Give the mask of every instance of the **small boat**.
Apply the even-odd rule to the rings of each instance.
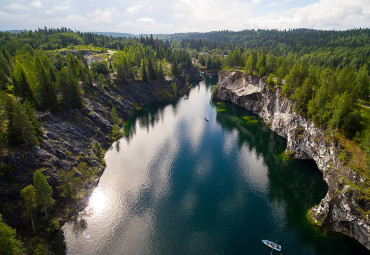
[[[277,251],[281,251],[281,246],[275,243],[268,240],[262,240],[263,243],[267,246]]]
[[[205,119],[206,121],[210,121],[209,120],[206,116]]]

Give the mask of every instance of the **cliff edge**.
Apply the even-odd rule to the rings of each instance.
[[[369,217],[370,202],[368,198],[362,194],[360,187],[364,186],[368,181],[366,177],[342,163],[339,158],[343,148],[322,129],[318,127],[310,120],[304,118],[294,111],[294,101],[282,96],[280,87],[269,88],[265,80],[252,75],[248,75],[238,71],[224,71],[219,73],[219,86],[214,97],[221,100],[227,100],[256,114],[260,117],[279,135],[287,139],[287,146],[286,150],[295,159],[313,159],[322,173],[324,179],[328,186],[328,192],[318,205],[310,209],[309,214],[316,224],[326,229],[347,235],[355,239],[370,250],[370,221]]]

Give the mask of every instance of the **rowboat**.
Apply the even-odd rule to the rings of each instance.
[[[275,243],[268,240],[262,240],[263,243],[267,246],[277,251],[281,251],[281,246]]]

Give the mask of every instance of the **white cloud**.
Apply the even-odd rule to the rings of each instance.
[[[61,11],[68,10],[70,7],[70,1],[67,1],[63,3],[63,4],[55,6],[53,9],[57,11]]]
[[[126,8],[126,12],[130,14],[135,14],[139,12],[144,6],[143,4],[137,4],[137,5],[130,7]]]
[[[271,0],[267,1],[257,0],[170,0],[108,0],[99,2],[86,0],[75,1],[65,0],[33,0],[29,1],[23,0],[0,1],[0,11],[7,13],[0,16],[0,29],[33,29],[44,26],[61,27],[67,27],[84,31],[105,31],[138,33],[165,33],[186,32],[190,30],[194,32],[200,32],[220,30],[236,30],[266,28],[276,28],[281,29],[302,27],[320,29],[345,29],[363,27],[369,27],[370,21],[370,0],[310,0],[310,3],[298,2],[291,3],[292,0]]]
[[[142,17],[144,18],[140,18],[136,20],[137,22],[148,23],[155,23],[155,20],[153,18],[149,17]]]
[[[13,3],[5,7],[6,9],[13,10],[25,10],[28,8],[24,5],[20,5],[19,3]]]
[[[279,3],[281,2],[279,1],[275,1],[267,5],[267,7],[272,7],[278,4]]]
[[[108,8],[104,9],[97,9],[92,12],[87,14],[87,17],[94,23],[112,23],[114,18],[114,16],[118,16],[118,12],[113,8]]]
[[[318,2],[302,7],[289,9],[284,13],[280,14],[274,13],[259,17],[256,17],[252,19],[248,19],[244,24],[246,28],[275,28],[279,29],[292,28],[303,28],[326,29],[346,29],[360,27],[369,27],[370,21],[370,3],[366,0],[357,0],[353,1],[341,0],[321,0]]]
[[[31,6],[39,8],[43,7],[42,6],[42,2],[40,1],[36,1],[32,3],[31,2]]]

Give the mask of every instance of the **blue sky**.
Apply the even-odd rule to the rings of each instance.
[[[340,30],[354,28],[370,28],[370,0],[197,0],[111,0],[82,0],[78,1],[68,0],[0,0],[0,30],[21,29],[36,29],[40,27],[66,27],[83,31],[122,32],[137,34],[142,33],[164,33],[187,32],[202,32],[228,29],[236,31],[247,29],[256,29],[261,28],[270,29],[308,28],[321,29],[333,29]]]

